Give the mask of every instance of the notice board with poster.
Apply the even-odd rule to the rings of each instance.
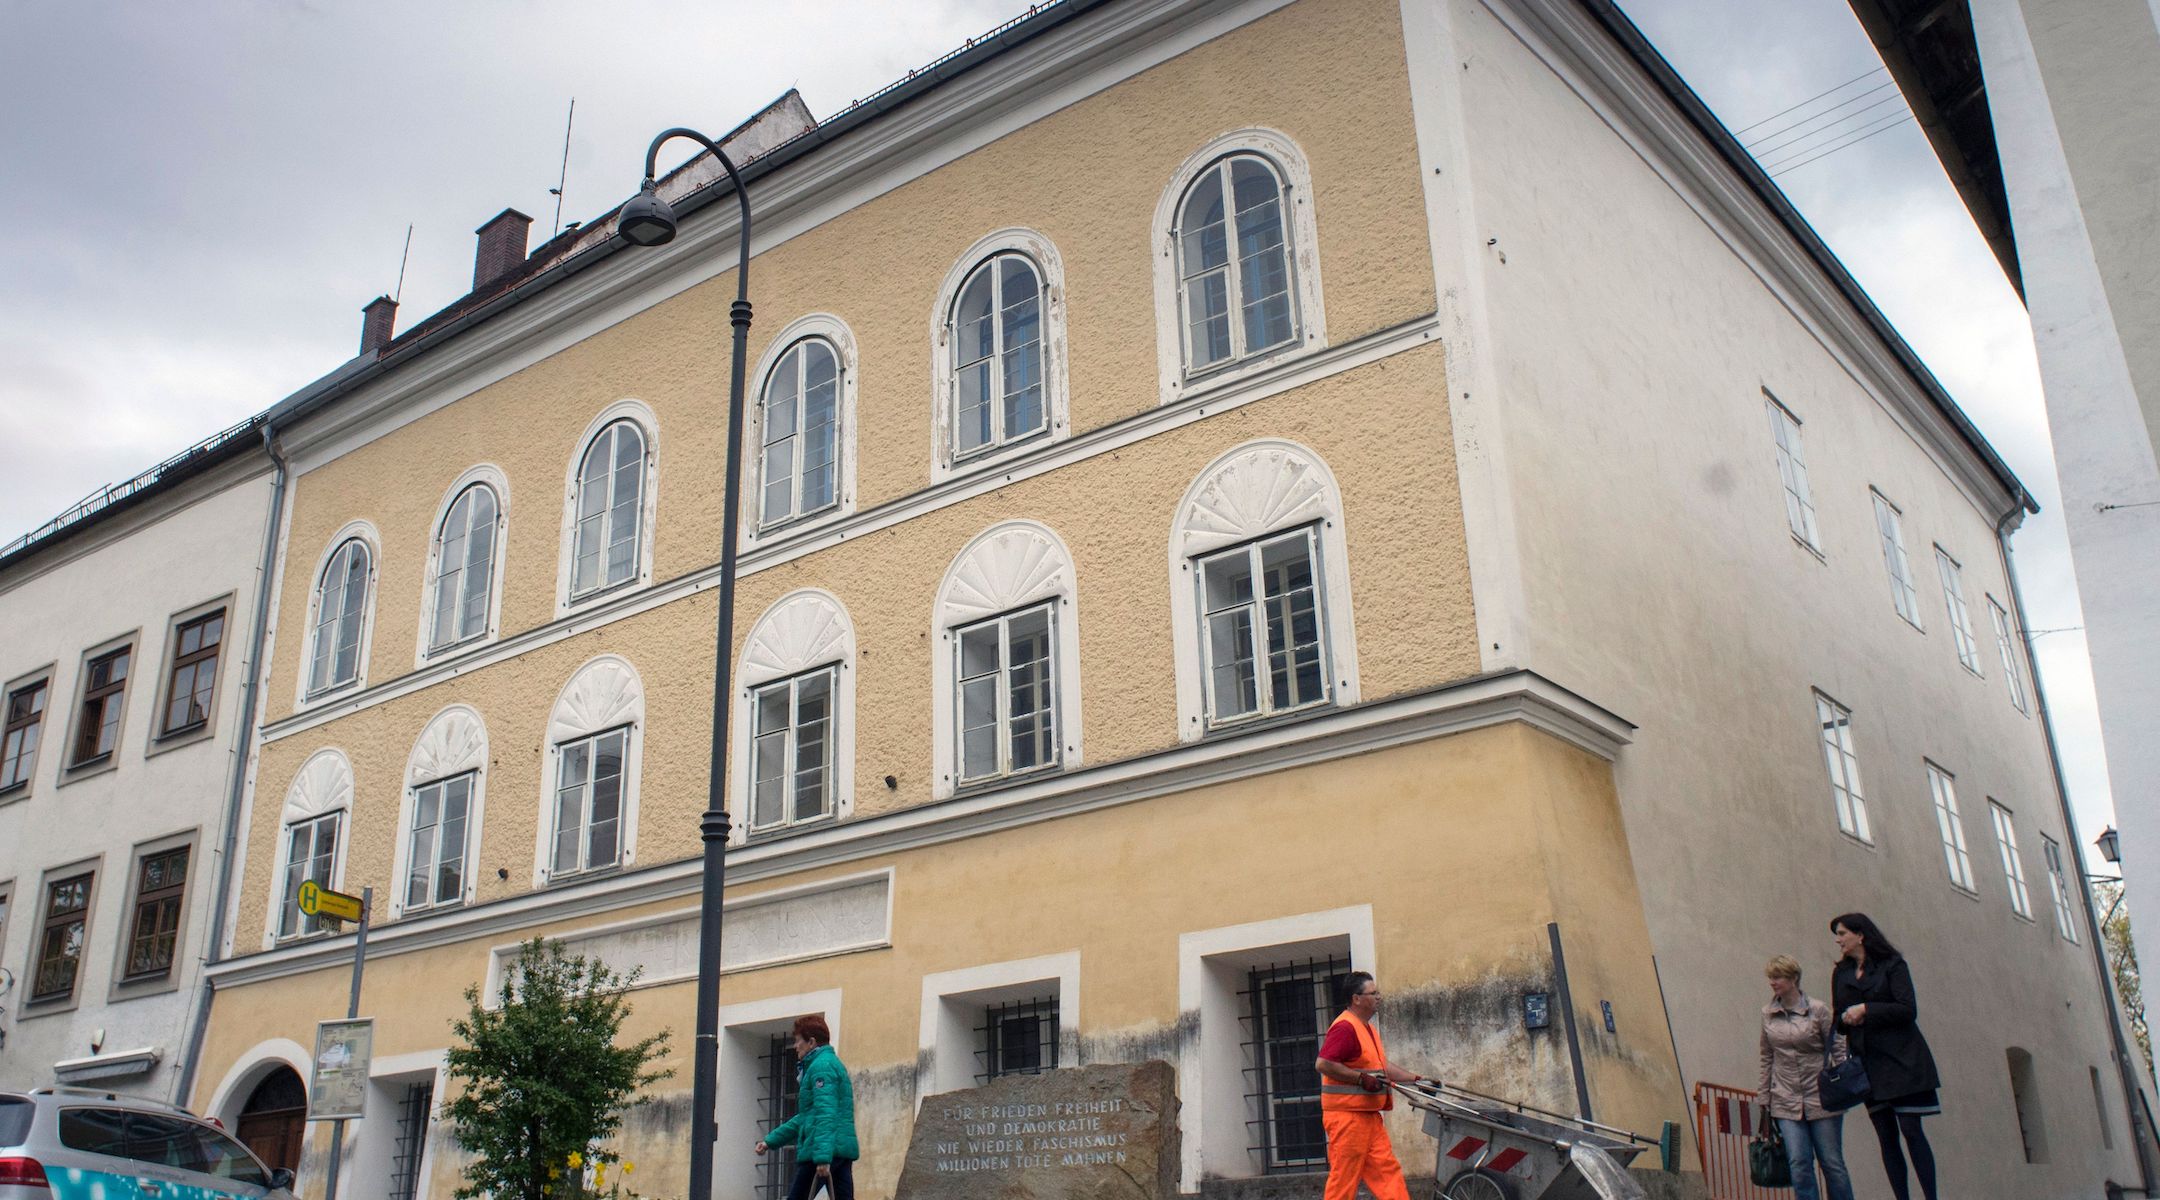
[[[372,1052],[373,1018],[319,1021],[312,1063],[307,1116],[310,1121],[358,1119],[364,1116]]]

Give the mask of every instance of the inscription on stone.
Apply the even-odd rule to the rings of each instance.
[[[898,1191],[903,1200],[1165,1200],[1175,1196],[1179,1147],[1173,1070],[1166,1062],[1093,1066],[1005,1077],[978,1088],[932,1096],[920,1108]]]

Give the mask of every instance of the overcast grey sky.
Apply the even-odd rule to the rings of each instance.
[[[566,105],[577,97],[563,218],[601,214],[634,189],[648,138],[670,124],[726,130],[792,85],[822,118],[1025,8],[1012,0],[788,3],[619,0],[615,3],[205,0],[184,4],[0,2],[0,367],[0,541],[32,527],[102,484],[126,477],[328,372],[356,350],[361,304],[396,287],[407,223],[414,225],[400,324],[408,326],[469,290],[474,228],[508,205],[536,218],[535,245],[552,225]],[[2031,339],[2024,313],[1915,127],[1908,123],[1780,177],[1784,188],[2046,507],[2015,539],[2029,613],[2040,638],[2041,666],[2086,839],[2113,820]],[[1730,127],[1743,128],[1880,64],[1843,0],[1622,0],[1623,6]],[[1902,111],[1895,99],[1868,119]]]

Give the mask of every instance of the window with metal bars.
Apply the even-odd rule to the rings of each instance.
[[[1327,1156],[1320,1097],[1321,1079],[1313,1065],[1332,1016],[1333,1001],[1351,967],[1347,954],[1264,966],[1251,971],[1240,999],[1244,1015],[1249,1147],[1266,1175],[1323,1169]]]
[[[1048,996],[985,1006],[982,1025],[976,1029],[977,1059],[982,1069],[974,1079],[978,1086],[1003,1075],[1035,1074],[1058,1069],[1059,1013],[1057,996]]]
[[[799,1057],[789,1033],[772,1034],[766,1053],[759,1058],[760,1134],[767,1133],[797,1114],[799,1109],[798,1082]],[[797,1158],[796,1147],[788,1145],[770,1151],[754,1160],[756,1182],[753,1193],[757,1200],[779,1200],[786,1195],[794,1175]]]
[[[406,1086],[400,1105],[393,1164],[387,1200],[415,1200],[423,1162],[425,1141],[432,1111],[433,1082],[420,1082]]]

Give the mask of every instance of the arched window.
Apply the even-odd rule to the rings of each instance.
[[[1358,693],[1354,630],[1340,491],[1327,467],[1312,451],[1295,443],[1270,439],[1239,445],[1200,473],[1178,509],[1169,549],[1173,618],[1179,628],[1174,647],[1181,740],[1191,740],[1215,730],[1308,708],[1355,703]]]
[[[739,709],[734,728],[733,783],[740,811],[747,811],[744,833],[763,833],[842,817],[852,809],[853,783],[855,636],[847,613],[835,596],[806,588],[783,597],[761,616],[746,639],[737,672]]]
[[[808,337],[791,344],[765,379],[759,416],[762,450],[760,464],[761,497],[760,526],[769,527],[829,509],[839,502],[840,489],[842,362],[833,345],[823,338]]]
[[[540,839],[536,847],[535,884],[557,882],[634,862],[644,709],[641,679],[627,661],[613,655],[603,655],[582,666],[560,693],[549,718]]]
[[[298,899],[304,884],[337,891],[342,878],[348,816],[354,792],[354,778],[347,757],[335,748],[317,751],[303,765],[289,786],[281,818],[278,864],[278,901],[272,914],[272,939],[281,940],[310,936],[326,929],[324,918],[301,913]]]
[[[641,576],[647,467],[646,436],[636,421],[625,419],[612,421],[591,440],[579,464],[575,485],[573,543],[568,594],[573,601],[637,580]]]
[[[940,479],[1029,445],[1064,437],[1067,428],[1062,268],[1053,245],[1037,232],[1010,228],[984,237],[959,260],[943,285],[933,319],[936,395],[934,478]]]
[[[477,712],[463,705],[453,705],[434,716],[415,743],[408,758],[394,874],[393,913],[402,915],[429,908],[453,906],[469,901],[474,893],[473,867],[480,838],[488,752],[487,730]]]
[[[313,599],[312,642],[305,694],[311,698],[357,682],[364,658],[366,613],[372,576],[372,556],[368,542],[362,536],[348,536],[334,549],[320,574]]]
[[[429,626],[424,643],[429,654],[437,653],[488,636],[492,622],[496,556],[500,540],[502,514],[497,492],[486,483],[475,482],[458,492],[436,530],[430,557],[431,576],[427,607]]]
[[[1159,201],[1155,218],[1158,336],[1164,403],[1179,398],[1187,387],[1238,378],[1284,356],[1320,350],[1325,342],[1310,172],[1298,147],[1285,136],[1270,129],[1248,129],[1221,135],[1186,160]]]
[[[959,790],[1029,773],[1080,765],[1081,738],[1077,611],[1072,558],[1061,540],[1050,529],[1031,521],[1009,521],[981,533],[955,559],[940,590],[934,620],[934,795],[942,797]]]
[[[977,266],[963,285],[953,312],[952,367],[955,383],[953,431],[955,459],[1035,436],[1047,428],[1043,363],[1043,288],[1041,276],[1030,259],[1019,253],[998,254]]]

